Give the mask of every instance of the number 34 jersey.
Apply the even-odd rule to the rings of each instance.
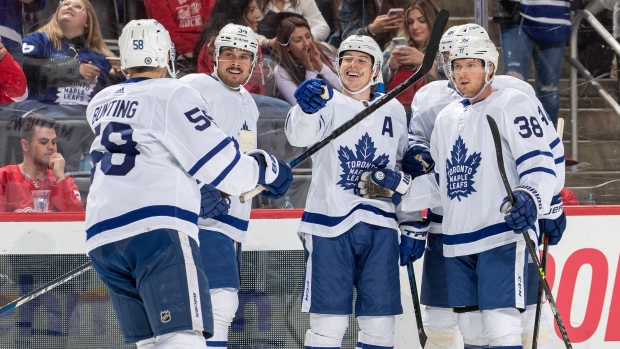
[[[431,138],[431,154],[436,164],[435,168],[441,202],[444,211],[443,226],[444,255],[449,257],[473,254],[510,243],[523,238],[513,232],[504,220],[504,214],[500,212],[500,204],[507,193],[500,176],[495,148],[487,117],[488,114],[497,122],[501,139],[504,166],[511,189],[522,185],[533,195],[539,216],[548,209],[556,184],[556,179],[554,158],[539,118],[537,107],[526,94],[514,89],[505,89],[491,93],[489,97],[471,105],[466,102],[455,101],[442,110],[438,116]]]
[[[87,118],[96,136],[90,150],[94,165],[91,171],[91,185],[86,212],[87,250],[156,229],[167,228],[183,231],[198,241],[198,230],[197,223],[200,204],[200,195],[196,180],[211,185],[231,195],[238,195],[255,187],[259,172],[258,165],[254,159],[239,153],[232,140],[218,128],[206,112],[207,104],[194,88],[178,80],[166,79],[130,79],[126,83],[110,87],[97,94],[87,108]]]

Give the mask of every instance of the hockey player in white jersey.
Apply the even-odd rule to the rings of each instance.
[[[264,182],[271,193],[280,194],[287,190],[291,173],[285,163],[263,153],[248,155],[240,154],[233,141],[217,127],[206,111],[208,107],[196,89],[177,80],[164,78],[168,72],[174,77],[174,70],[169,67],[174,60],[173,46],[168,33],[162,25],[153,20],[132,21],[125,26],[119,40],[122,68],[130,77],[125,83],[105,89],[92,100],[87,109],[87,119],[96,136],[90,150],[94,165],[92,170],[89,203],[86,210],[86,248],[94,268],[107,287],[125,342],[137,344],[138,348],[206,348],[204,339],[213,334],[213,320],[207,279],[204,274],[198,248],[198,214],[208,216],[217,201],[208,191],[199,190],[196,180],[235,196]]]
[[[494,76],[497,64],[498,54],[492,42],[487,39],[466,37],[459,39],[450,52],[451,67],[455,86],[466,99],[452,103],[439,113],[431,139],[431,154],[436,163],[435,168],[436,174],[423,176],[414,180],[408,195],[428,196],[419,185],[421,179],[436,186],[445,214],[443,220],[443,240],[448,292],[448,305],[458,310],[478,308],[482,311],[482,325],[490,347],[522,348],[521,341],[522,326],[519,310],[525,308],[527,261],[523,232],[532,232],[537,217],[548,210],[557,180],[553,155],[537,117],[538,113],[536,106],[525,94],[513,89],[495,91],[490,84]],[[503,141],[504,163],[517,203],[511,208],[498,173],[494,145],[485,115],[491,115],[499,126]],[[391,172],[374,170],[370,179],[393,190],[397,188]],[[416,209],[415,200],[403,200],[402,209]],[[460,331],[467,327],[468,318],[458,315]],[[435,201],[427,200],[432,208]],[[430,176],[437,178],[434,182],[429,180]]]
[[[400,169],[400,162],[407,143],[405,111],[401,104],[393,99],[313,155],[313,175],[304,212],[298,232],[302,238],[306,254],[306,273],[303,291],[302,311],[310,313],[310,327],[305,338],[305,348],[340,348],[352,310],[353,288],[357,290],[355,313],[360,327],[357,348],[390,348],[394,347],[395,315],[402,313],[399,286],[398,260],[399,256],[398,225],[394,202],[389,199],[381,200],[361,198],[355,194],[360,174],[370,168]],[[307,80],[299,86],[295,93],[298,105],[292,108],[285,123],[285,129],[289,142],[294,146],[304,147],[314,144],[376,100],[381,94],[371,92],[381,68],[382,58],[381,50],[372,38],[360,35],[347,38],[338,49],[337,69],[343,88],[342,94],[334,90],[320,79]],[[329,95],[327,100],[321,97],[323,87],[327,88]],[[403,186],[410,177],[399,172]]]
[[[218,127],[237,143],[241,152],[254,150],[256,142],[257,121],[259,114],[256,104],[248,92],[243,86],[248,80],[257,61],[258,43],[252,28],[234,24],[227,24],[215,39],[215,67],[213,75],[203,74],[195,74],[185,75],[181,80],[195,87],[200,93],[207,103],[207,113],[212,116]],[[228,332],[238,306],[238,292],[240,285],[239,271],[241,258],[241,244],[245,239],[250,217],[251,202],[241,203],[238,197],[231,197],[231,203],[227,214],[223,214],[209,219],[199,219],[198,224],[199,228],[200,250],[205,273],[209,281],[213,310],[215,332],[213,337],[207,339],[208,348],[227,348]],[[262,191],[262,195],[272,198],[280,197]]]

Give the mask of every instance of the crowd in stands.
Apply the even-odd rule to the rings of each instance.
[[[359,34],[373,37],[384,51],[384,63],[381,74],[383,83],[377,85],[378,92],[389,92],[413,75],[420,65],[427,46],[432,26],[439,9],[433,0],[339,0],[326,7],[321,0],[143,0],[137,4],[144,7],[146,15],[162,23],[170,33],[176,49],[177,77],[196,72],[210,74],[214,68],[216,34],[228,23],[244,25],[256,31],[259,43],[258,62],[245,86],[256,102],[261,115],[280,115],[284,118],[291,106],[297,104],[292,94],[303,81],[317,77],[324,79],[336,90],[343,90],[337,73],[336,50],[340,43],[351,35]],[[0,5],[0,118],[36,112],[58,120],[70,116],[83,116],[91,98],[105,87],[122,82],[126,78],[121,71],[117,48],[111,44],[118,37],[103,37],[100,25],[110,27],[109,16],[101,24],[96,7],[102,5],[86,0],[12,0]],[[540,15],[530,0],[524,0],[507,11],[523,13],[516,20],[501,22],[501,34],[505,66],[504,71],[527,80],[530,57],[534,57],[536,68],[536,91],[552,120],[557,120],[559,104],[558,87],[563,48],[570,30],[569,0],[565,0],[567,7],[553,14],[561,23],[555,35],[541,34]],[[417,90],[432,80],[445,79],[441,64],[437,64],[426,77],[397,97],[409,114],[411,101]],[[37,26],[24,29],[22,14],[30,14]],[[50,18],[37,18],[37,11],[57,7]],[[544,48],[541,52],[532,50],[533,46]],[[325,20],[333,17],[334,23]]]

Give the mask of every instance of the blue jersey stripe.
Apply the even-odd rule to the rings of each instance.
[[[523,155],[516,159],[516,166],[518,166],[523,162],[529,159],[539,155],[544,156],[553,157],[553,154],[550,152],[545,152],[538,150],[534,150]]]
[[[554,141],[549,144],[550,148],[553,149],[559,144],[560,144],[561,140],[560,141],[559,137],[554,140]]]
[[[348,213],[346,215],[338,217],[327,216],[327,215],[317,213],[313,213],[305,211],[302,216],[302,221],[304,222],[326,226],[333,227],[341,223],[353,213],[358,210],[362,210],[366,211],[392,219],[397,220],[397,217],[395,213],[386,212],[374,206],[365,204],[358,204]]]
[[[555,164],[559,164],[564,162],[565,161],[565,157],[563,156],[560,157],[556,159],[554,159]]]
[[[531,168],[519,174],[519,178],[521,178],[526,175],[529,174],[536,172],[543,172],[548,173],[556,177],[556,173],[552,170],[548,168],[542,167],[534,167],[536,168]]]
[[[249,222],[245,220],[229,215],[225,214],[227,215],[219,215],[212,218],[215,220],[228,225],[239,230],[246,231],[247,231],[249,224]]]
[[[512,229],[507,223],[503,222],[488,226],[479,230],[472,232],[455,235],[451,235],[443,234],[442,237],[443,244],[448,245],[455,245],[475,242],[485,238],[503,233],[508,231],[512,231]]]
[[[368,343],[357,342],[356,347],[356,348],[371,349],[391,349],[394,347],[388,346],[383,346],[367,344]]]
[[[143,219],[155,217],[172,217],[189,222],[197,225],[198,217],[197,213],[182,209],[176,206],[164,205],[156,205],[139,208],[116,217],[110,218],[95,224],[86,230],[87,236],[87,240],[100,233],[125,226]]]
[[[238,162],[241,156],[241,152],[237,152],[234,159],[232,161],[210,184],[213,186],[216,186],[221,183],[221,182],[230,172]]]
[[[226,348],[228,343],[227,341],[207,341],[206,343],[207,347],[217,347]]]
[[[427,219],[435,223],[442,223],[443,219],[443,216],[432,212],[431,209],[428,209],[427,215]]]
[[[230,143],[232,142],[232,139],[228,137],[224,139],[216,146],[204,156],[200,159],[198,161],[188,172],[189,175],[192,176],[203,166],[218,153],[223,149]]]

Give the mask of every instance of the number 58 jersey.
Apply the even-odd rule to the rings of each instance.
[[[126,83],[110,87],[97,94],[87,108],[87,118],[96,136],[90,150],[94,166],[91,172],[91,184],[86,214],[87,250],[156,229],[167,228],[183,231],[198,242],[198,230],[197,223],[200,204],[200,196],[196,180],[211,185],[228,194],[237,195],[254,188],[258,179],[258,165],[254,159],[239,153],[232,140],[218,128],[205,111],[208,106],[195,89],[178,80],[166,79],[130,79]]]

